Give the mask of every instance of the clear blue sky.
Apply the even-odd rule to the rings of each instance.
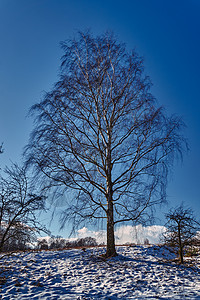
[[[200,0],[115,0],[16,0],[0,0],[0,141],[4,142],[5,153],[0,156],[0,166],[3,167],[11,161],[20,162],[23,148],[27,142],[29,134],[32,128],[32,120],[26,117],[29,107],[40,100],[43,91],[48,91],[57,79],[60,61],[62,53],[59,43],[75,34],[77,30],[91,29],[94,34],[98,34],[108,30],[113,30],[120,40],[126,43],[128,48],[135,48],[137,52],[145,58],[145,69],[154,84],[152,91],[157,98],[160,104],[165,106],[170,114],[174,113],[182,116],[187,126],[186,135],[189,139],[190,153],[185,157],[183,165],[175,165],[173,178],[169,184],[168,193],[169,205],[175,205],[183,201],[194,209],[198,217],[200,217],[200,198],[199,194],[200,180],[200,160],[199,156],[200,148],[200,19]]]

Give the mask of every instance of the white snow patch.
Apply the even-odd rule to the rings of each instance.
[[[122,246],[117,248],[118,256],[108,260],[103,259],[100,254],[106,251],[104,248],[91,248],[84,251],[80,249],[76,250],[50,251],[34,251],[13,253],[7,256],[4,254],[0,255],[0,293],[1,299],[8,300],[20,300],[41,299],[45,300],[54,299],[64,300],[71,299],[77,300],[83,299],[94,300],[100,299],[104,300],[131,299],[200,299],[200,257],[195,257],[194,267],[179,266],[169,260],[176,256],[166,247],[152,246],[138,246],[130,247]]]

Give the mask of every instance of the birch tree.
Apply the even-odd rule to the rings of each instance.
[[[179,117],[168,117],[163,109],[157,105],[156,101],[150,92],[151,84],[149,78],[144,75],[143,60],[135,51],[127,51],[125,45],[118,42],[112,34],[105,34],[95,37],[88,33],[79,33],[78,38],[62,43],[63,54],[59,80],[51,91],[45,94],[41,102],[33,106],[31,110],[35,118],[36,123],[25,151],[27,162],[34,167],[38,175],[42,176],[42,181],[46,186],[63,188],[69,199],[66,203],[67,207],[62,216],[63,224],[73,217],[74,225],[80,225],[81,220],[105,218],[107,225],[107,249],[106,256],[116,255],[114,229],[117,224],[127,221],[135,222],[140,219],[145,217],[149,208],[165,200],[168,169],[172,167],[173,161],[181,154],[184,142],[181,133],[183,125]]]

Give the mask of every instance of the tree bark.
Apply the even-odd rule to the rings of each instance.
[[[115,247],[114,227],[113,209],[113,204],[111,200],[110,202],[108,202],[107,220],[107,246],[106,257],[112,257],[117,255]]]
[[[183,250],[181,236],[181,231],[180,224],[178,224],[178,232],[179,246],[179,255],[180,263],[183,264],[184,263],[183,258]]]
[[[107,246],[106,257],[110,257],[115,256],[117,255],[115,247],[114,225],[114,221],[113,204],[113,192],[112,188],[111,171],[111,165],[110,163],[108,169],[107,188]]]
[[[117,255],[115,247],[114,225],[114,221],[113,204],[113,192],[112,173],[112,168],[111,149],[111,135],[112,129],[108,125],[108,136],[107,153],[107,157],[106,161],[107,165],[107,169],[106,173],[107,177],[107,196],[106,194],[107,202],[107,246],[106,257],[112,257]]]

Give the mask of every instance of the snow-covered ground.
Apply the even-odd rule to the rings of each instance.
[[[100,255],[106,250],[102,248],[91,248],[84,251],[80,249],[57,251],[33,251],[22,253],[14,253],[8,256],[0,255],[0,299],[28,299],[26,300],[39,299],[53,300],[62,299],[110,299],[114,300],[125,299],[200,299],[200,258],[196,257],[196,262],[191,266],[180,266],[171,260],[176,256],[166,248],[157,246],[141,246],[127,247],[117,247],[118,256],[105,261]]]

